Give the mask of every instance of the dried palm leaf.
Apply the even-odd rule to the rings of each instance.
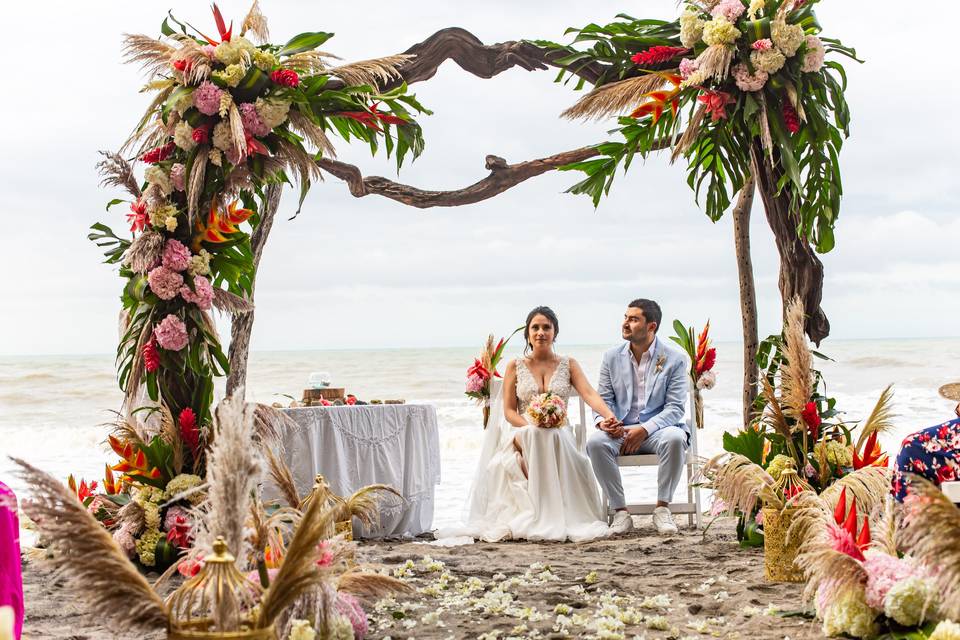
[[[164,238],[162,234],[149,227],[136,237],[127,249],[123,257],[122,263],[136,273],[147,273],[162,257]]]
[[[174,47],[163,41],[143,35],[135,34],[125,34],[122,53],[125,63],[139,64],[141,68],[149,78],[155,76],[161,71],[169,67],[171,56],[177,51]]]
[[[242,157],[246,155],[247,151],[246,135],[243,126],[242,118],[236,104],[231,102],[228,113],[232,148]]]
[[[414,58],[414,55],[404,54],[399,54],[376,59],[360,61],[333,68],[330,73],[342,79],[349,86],[368,85],[376,87],[381,83],[385,83],[402,77],[398,68]]]
[[[718,44],[708,46],[697,58],[698,66],[697,70],[701,77],[705,79],[709,79],[713,78],[719,82],[725,80],[728,74],[729,68],[734,56],[734,48],[728,45]]]
[[[703,470],[703,474],[709,481],[709,485],[716,495],[726,503],[730,516],[738,511],[742,513],[752,513],[759,498],[772,507],[782,508],[782,501],[776,496],[774,479],[761,467],[742,455],[725,453],[714,457],[708,461]]]
[[[101,177],[100,187],[123,187],[134,199],[138,199],[142,194],[131,164],[119,154],[104,150],[98,152],[104,159],[97,163],[96,167]]]
[[[289,506],[296,509],[300,507],[301,500],[293,478],[291,470],[284,460],[276,455],[271,449],[265,447],[265,455],[268,463],[270,476]]]
[[[201,205],[200,200],[204,190],[204,186],[205,170],[209,153],[209,146],[203,145],[197,151],[190,174],[187,186],[188,220],[187,218],[188,226],[192,230],[195,226],[197,213]]]
[[[146,373],[143,352],[145,346],[152,338],[152,332],[153,328],[152,323],[146,321],[140,333],[136,339],[130,372],[128,376],[125,398],[125,405],[130,412],[135,408],[137,395],[140,391],[141,382],[145,373]]]
[[[688,151],[698,137],[706,112],[706,105],[701,105],[690,120],[684,132],[676,143],[672,152],[670,162],[673,163]]]
[[[248,300],[219,287],[214,287],[213,306],[222,312],[237,315],[245,314],[253,311],[254,305]]]
[[[784,413],[795,421],[797,425],[804,425],[803,411],[812,396],[814,379],[812,357],[804,329],[804,311],[802,302],[798,295],[787,303],[784,331],[784,361],[780,371]]]
[[[274,156],[283,162],[286,167],[292,172],[296,172],[300,186],[309,182],[311,178],[316,178],[322,180],[322,175],[318,166],[313,157],[300,146],[282,138],[277,141],[279,150]]]
[[[249,31],[256,37],[261,44],[269,41],[269,31],[266,18],[261,12],[259,5],[258,0],[254,0],[252,5],[242,23],[240,34],[242,36]]]
[[[240,198],[240,192],[251,189],[251,172],[245,165],[233,166],[228,174],[219,198],[225,201],[234,200]]]
[[[880,515],[876,520],[876,525],[872,530],[872,547],[890,555],[896,557],[900,549],[900,531],[902,527],[902,511],[899,504],[892,500],[886,500]]]
[[[861,452],[864,444],[869,437],[874,433],[881,434],[888,433],[894,429],[892,406],[893,393],[891,384],[883,391],[870,415],[861,428],[859,437],[856,443],[856,451]]]
[[[244,533],[252,496],[256,489],[262,472],[261,458],[257,447],[251,446],[254,435],[254,407],[243,402],[243,393],[241,389],[219,403],[215,412],[213,430],[216,434],[207,456],[206,475],[208,486],[207,498],[200,508],[201,515],[195,527],[196,549],[205,554],[210,553],[213,543],[218,536],[222,536],[237,559],[239,568],[244,571],[249,549]]]
[[[289,113],[288,120],[291,127],[294,131],[300,134],[305,138],[326,157],[336,158],[336,151],[334,145],[320,126],[314,123],[306,116],[297,109],[291,109]]]
[[[561,117],[572,119],[580,118],[589,119],[600,119],[613,115],[620,114],[629,107],[635,106],[642,100],[645,94],[658,89],[668,82],[665,76],[658,73],[650,73],[598,86],[570,107],[561,113]]]
[[[288,56],[280,62],[281,68],[294,70],[309,75],[319,75],[327,72],[329,68],[326,62],[327,59],[341,59],[337,56],[326,52],[314,50],[314,51],[301,52]]]
[[[119,509],[118,514],[118,525],[122,527],[127,526],[133,536],[139,535],[145,529],[145,512],[143,506],[132,500]]]
[[[904,551],[933,570],[933,577],[940,593],[941,611],[947,617],[955,620],[960,619],[960,510],[934,485],[919,476],[905,473],[908,486],[908,494],[904,504],[904,526],[900,540]]]
[[[762,146],[765,151],[765,158],[768,164],[772,167],[773,161],[773,152],[774,148],[767,109],[765,96],[764,92],[759,92],[760,96],[761,106],[759,110],[760,114],[760,135]]]
[[[183,454],[184,444],[182,440],[179,427],[167,404],[160,403],[160,436],[163,441],[170,445],[172,452],[172,457],[170,462],[174,475],[178,475],[182,472],[184,463]]]
[[[773,386],[765,376],[761,376],[761,394],[766,404],[766,410],[761,418],[762,423],[769,426],[786,439],[788,447],[792,447],[792,434],[785,414]]]
[[[839,479],[822,492],[821,496],[830,509],[834,509],[843,490],[847,489],[848,501],[851,497],[856,497],[858,508],[865,513],[871,513],[878,509],[884,502],[889,494],[891,473],[889,469],[882,467],[869,466],[852,472]]]
[[[129,561],[112,537],[65,486],[55,478],[19,459],[12,458],[20,468],[19,474],[31,489],[33,500],[23,502],[23,509],[36,524],[53,551],[58,562],[56,570],[60,577],[65,578],[74,591],[76,598],[83,603],[83,610],[100,623],[105,623],[115,630],[127,633],[156,631],[167,627],[167,612],[163,601],[146,580]]]
[[[284,435],[292,430],[300,429],[297,423],[284,412],[270,406],[257,403],[254,410],[254,440],[260,443],[265,448],[275,448],[282,451]]]
[[[867,578],[867,574],[860,562],[848,554],[832,549],[826,527],[814,535],[808,535],[803,541],[795,562],[803,571],[807,581],[803,592],[805,598],[813,598],[821,586],[826,590],[829,598],[847,589],[858,588]]]
[[[368,601],[376,600],[392,593],[411,593],[414,589],[400,580],[383,574],[363,570],[355,568],[341,574],[337,579],[337,590],[345,592]]]
[[[129,420],[122,414],[118,412],[114,412],[115,416],[115,421],[109,424],[111,430],[111,434],[121,442],[124,446],[129,443],[137,447],[145,446],[145,438],[143,433],[138,429],[136,421]]]
[[[158,119],[151,121],[157,110],[169,97],[172,92],[172,86],[159,91],[145,111],[139,122],[119,149],[120,154],[132,148],[138,143],[142,143],[135,155],[140,156],[146,147],[157,146],[154,142],[160,135],[166,135],[165,125]]]

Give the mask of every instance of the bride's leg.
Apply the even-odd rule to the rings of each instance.
[[[527,466],[524,458],[519,433],[513,438],[513,445],[516,452],[517,459],[524,477],[529,479]]]

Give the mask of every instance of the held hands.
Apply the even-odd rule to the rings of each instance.
[[[647,431],[643,426],[623,430],[625,439],[620,451],[625,455],[632,455],[638,452],[641,446],[648,436]]]
[[[612,416],[597,424],[598,429],[605,432],[612,438],[617,439],[623,436],[624,432],[622,421],[617,420],[615,416]]]
[[[960,417],[960,404],[959,402],[955,408],[955,412],[958,417]]]

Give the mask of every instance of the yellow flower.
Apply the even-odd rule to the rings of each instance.
[[[857,638],[870,638],[877,634],[878,628],[875,621],[878,612],[866,604],[864,588],[850,589],[838,595],[823,613],[823,634],[830,636],[847,634]]]
[[[704,25],[703,32],[703,42],[708,45],[723,44],[733,44],[741,34],[739,30],[723,16],[718,16]]]
[[[788,24],[783,18],[778,18],[771,23],[771,39],[779,50],[787,57],[792,57],[798,49],[805,41],[805,32],[801,26]]]
[[[236,63],[238,64],[231,64],[222,70],[214,71],[212,75],[230,87],[236,87],[246,74],[246,69],[242,64]]]
[[[257,49],[253,54],[252,58],[253,64],[263,71],[271,71],[278,63],[276,56],[269,52]]]
[[[783,472],[789,467],[790,467],[796,470],[796,465],[794,459],[789,456],[778,454],[773,459],[768,466],[766,470],[775,481],[778,481]]]
[[[691,48],[700,40],[703,34],[705,21],[701,19],[697,11],[688,9],[680,16],[679,22],[681,28],[680,35],[681,43],[684,47]]]

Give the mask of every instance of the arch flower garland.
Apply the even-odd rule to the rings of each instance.
[[[619,166],[626,171],[635,152],[646,156],[662,139],[671,139],[674,160],[683,155],[688,161],[688,183],[699,199],[705,190],[706,214],[715,221],[721,217],[750,174],[750,150],[754,139],[761,141],[765,159],[780,177],[778,190],[788,189],[793,209],[799,211],[798,231],[824,253],[834,246],[833,226],[838,215],[842,190],[838,155],[849,130],[849,111],[843,94],[847,80],[842,64],[824,57],[834,53],[856,59],[855,51],[835,40],[818,36],[821,28],[812,9],[818,0],[698,0],[685,2],[682,16],[671,22],[618,15],[618,22],[567,30],[576,34],[574,43],[593,43],[589,50],[543,41],[535,43],[565,55],[556,61],[572,71],[600,62],[604,71],[591,92],[563,114],[568,117],[599,118],[619,114],[617,130],[623,140],[600,144],[601,157],[569,165],[562,169],[582,171],[587,176],[568,191],[590,195],[596,205],[609,190]]]
[[[124,461],[114,467],[128,481],[162,492],[168,482],[182,472],[203,475],[203,451],[210,419],[215,377],[227,374],[229,366],[210,316],[212,307],[239,314],[247,310],[255,271],[248,229],[256,228],[271,184],[298,183],[301,205],[313,179],[320,177],[316,159],[336,154],[329,135],[366,142],[374,154],[382,143],[400,167],[407,156],[417,157],[423,149],[422,131],[412,114],[427,112],[403,84],[382,94],[376,83],[400,78],[397,68],[412,57],[403,55],[331,67],[332,55],[316,50],[334,34],[323,32],[300,33],[281,46],[267,43],[267,22],[255,2],[237,32],[213,5],[216,39],[169,15],[161,25],[162,38],[130,34],[125,41],[126,61],[141,65],[148,77],[145,91],[154,92],[153,100],[121,151],[128,150],[133,159],[109,152],[99,166],[106,186],[124,187],[130,197],[112,200],[106,207],[128,202],[127,220],[132,239],[119,236],[106,224],[94,224],[89,238],[105,249],[106,263],[117,264],[124,283],[122,335],[117,352],[119,382],[131,412],[143,404],[161,406],[161,433],[150,439],[111,440],[111,446]],[[142,181],[136,177],[138,163],[145,165]],[[139,397],[144,387],[150,403]]]

